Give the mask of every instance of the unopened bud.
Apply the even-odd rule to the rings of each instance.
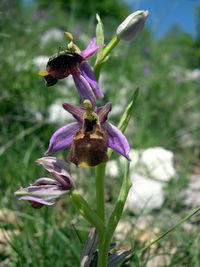
[[[116,33],[119,37],[122,40],[129,41],[136,38],[136,36],[140,33],[144,26],[144,25],[149,13],[148,11],[136,11],[128,16],[118,27],[116,31]]]

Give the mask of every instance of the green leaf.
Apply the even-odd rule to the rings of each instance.
[[[124,133],[128,125],[129,121],[131,117],[132,111],[135,103],[138,96],[139,90],[139,88],[137,88],[134,93],[131,99],[131,101],[128,106],[124,112],[118,125],[118,127],[122,132],[123,133]]]
[[[188,220],[198,212],[200,211],[200,206],[194,210],[190,214],[186,216],[178,222],[173,226],[168,229],[167,231],[162,234],[157,238],[153,241],[148,244],[142,248],[138,250],[137,250],[134,252],[138,255],[142,253],[144,251],[149,248],[154,244],[160,241],[161,240],[167,235],[173,231],[179,226]]]
[[[96,228],[100,237],[102,237],[105,231],[105,225],[103,221],[101,219],[91,208],[85,199],[79,194],[77,190],[74,189],[69,192],[69,194],[71,199],[82,216]]]
[[[55,231],[57,235],[70,249],[74,256],[74,257],[79,264],[80,257],[79,252],[78,253],[77,249],[65,234],[61,231],[57,229],[55,229]]]
[[[97,42],[96,40],[97,45],[104,45],[104,33],[103,24],[101,20],[99,15],[97,14],[96,13],[96,18],[98,22],[96,28],[96,38]],[[101,57],[102,59],[103,51],[103,47],[101,48],[97,51],[97,57],[96,61],[98,61]]]
[[[122,214],[125,203],[128,195],[129,189],[130,189],[132,184],[129,175],[129,169],[130,163],[129,161],[125,161],[124,178],[123,177],[122,187],[121,187],[117,202],[116,201],[115,207],[112,213],[109,218],[107,225],[106,232],[106,240],[108,240],[108,244],[109,243],[116,228]]]

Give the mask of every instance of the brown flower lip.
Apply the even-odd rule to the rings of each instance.
[[[61,79],[65,78],[71,74],[74,75],[72,74],[80,73],[80,65],[84,60],[84,59],[79,53],[73,52],[64,52],[57,56],[57,55],[51,57],[47,64],[46,69],[47,72],[55,79]]]
[[[75,164],[79,167],[85,168],[89,166],[95,166],[103,162],[109,161],[108,160],[107,150],[108,144],[108,133],[104,130],[102,128],[99,123],[97,123],[93,121],[87,122],[89,121],[85,120],[83,126],[83,128],[77,131],[74,136],[70,152],[67,158],[67,159]]]

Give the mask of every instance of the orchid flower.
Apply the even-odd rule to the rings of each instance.
[[[44,157],[37,160],[36,163],[43,166],[47,170],[48,170],[55,179],[47,178],[41,178],[37,179],[34,183],[26,188],[23,188],[16,191],[15,194],[19,200],[28,200],[31,204],[33,208],[40,208],[44,205],[51,205],[55,204],[58,199],[64,194],[68,193],[74,186],[74,182],[72,181],[71,176],[69,170],[69,165],[65,162],[54,157]]]
[[[45,78],[46,82],[46,86],[51,86],[57,83],[58,79],[62,79],[67,77],[71,74],[73,78],[81,99],[81,104],[85,99],[89,99],[95,106],[95,101],[94,94],[100,99],[104,97],[103,93],[99,89],[97,81],[93,72],[89,65],[86,61],[86,59],[94,55],[97,50],[103,46],[101,45],[96,45],[96,38],[93,38],[89,43],[86,49],[81,52],[78,47],[72,42],[73,38],[70,34],[70,42],[67,49],[60,51],[55,55],[52,56],[47,63],[46,71],[40,71],[39,74]]]
[[[108,114],[111,110],[111,103],[107,103],[107,104],[94,110],[90,101],[91,100],[84,100],[84,108],[79,107],[69,104],[63,104],[64,109],[73,115],[77,122],[73,122],[66,125],[57,130],[51,137],[49,147],[45,154],[48,155],[67,148],[71,146],[70,152],[67,158],[70,161],[74,163],[79,167],[84,167],[93,166],[97,165],[102,162],[106,162],[108,159],[107,150],[108,146],[118,152],[129,160],[130,160],[128,154],[130,150],[129,144],[126,138],[120,130],[112,124],[107,122],[107,118]]]

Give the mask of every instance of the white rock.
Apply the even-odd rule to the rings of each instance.
[[[72,115],[63,108],[62,104],[64,103],[63,100],[56,100],[51,106],[50,104],[49,111],[49,116],[48,121],[51,123],[68,123],[68,122],[73,120],[73,119]]]
[[[131,150],[129,154],[131,159],[130,168],[130,177],[132,181],[132,186],[129,193],[126,205],[126,208],[135,212],[139,212],[144,209],[149,210],[157,209],[161,207],[163,203],[164,199],[163,188],[166,182],[176,175],[176,171],[173,165],[173,153],[161,147],[156,147],[143,150]],[[123,165],[124,160],[121,156],[120,163]]]
[[[133,232],[133,228],[130,222],[126,221],[124,221],[120,220],[118,224],[115,232],[115,236],[117,239],[118,240],[124,240],[124,237],[128,235],[129,233]]]
[[[195,207],[200,206],[200,176],[193,181],[189,183],[188,188],[184,191],[182,195],[184,204],[188,206],[190,206]]]
[[[131,150],[129,154],[131,159],[132,159],[131,166],[131,172],[136,172],[146,176],[150,177],[164,181],[169,181],[172,177],[176,175],[176,171],[173,165],[173,152],[167,150],[161,147],[153,147],[155,148],[151,148],[144,150]]]
[[[44,70],[46,69],[46,65],[49,59],[49,57],[41,55],[36,57],[33,59],[33,62],[38,69],[40,70]]]
[[[119,165],[115,160],[111,160],[110,162],[109,160],[106,166],[106,175],[110,175],[112,177],[116,177],[119,173]]]
[[[137,213],[143,210],[150,210],[157,209],[161,207],[164,201],[163,190],[162,191],[163,183],[161,182],[156,181],[148,178],[137,173],[135,173],[131,175],[132,186],[129,192],[125,207],[125,208]]]
[[[62,41],[60,40],[64,39],[64,32],[59,29],[55,28],[51,28],[49,29],[42,35],[41,40],[41,45],[43,46],[50,42],[55,41]]]

